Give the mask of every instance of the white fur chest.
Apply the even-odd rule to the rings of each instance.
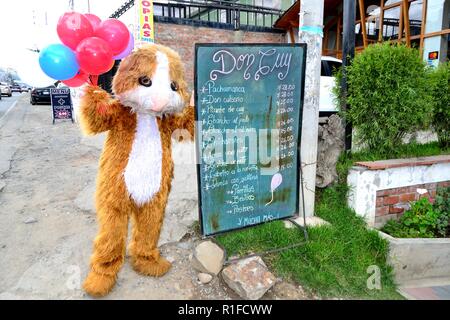
[[[137,114],[137,122],[136,131],[130,155],[124,173],[125,184],[128,192],[137,205],[142,205],[150,201],[155,194],[159,191],[161,182],[162,150],[160,134],[157,121],[154,116],[143,114]]]

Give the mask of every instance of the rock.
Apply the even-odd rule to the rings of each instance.
[[[3,191],[3,190],[6,185],[6,183],[4,181],[0,180],[0,192]]]
[[[210,282],[213,278],[213,276],[207,273],[199,273],[198,275],[198,279],[201,283],[206,284]]]
[[[38,220],[36,218],[32,217],[28,217],[28,218],[24,220],[25,225],[26,224],[30,224],[38,222]]]
[[[216,275],[221,271],[223,264],[225,260],[225,254],[222,248],[213,242],[209,240],[200,243],[194,250],[191,261],[193,267],[197,270],[203,273],[208,273]]]
[[[301,286],[297,286],[287,282],[282,281],[275,284],[272,289],[272,292],[275,297],[279,299],[288,300],[299,300],[308,299],[308,297]]]
[[[337,180],[336,164],[341,153],[344,149],[345,128],[341,119],[338,115],[334,114],[329,117],[327,123],[319,125],[318,140],[317,168],[316,177],[316,186],[322,188],[326,187]]]
[[[307,227],[329,226],[330,224],[329,222],[322,219],[316,216],[312,216],[310,217],[306,217],[306,223]],[[288,220],[284,220],[284,226],[289,229],[297,227],[292,223],[292,222]],[[303,217],[298,217],[292,221],[296,223],[303,227],[304,223]]]
[[[258,300],[275,284],[276,280],[275,276],[271,273],[269,271],[267,267],[261,258],[258,256],[241,260],[224,268],[222,274],[223,279],[228,286],[238,294],[241,298],[251,300]]]

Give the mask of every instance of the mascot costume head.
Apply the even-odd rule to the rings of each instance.
[[[122,61],[113,80],[114,99],[105,91],[95,86],[88,86],[80,103],[79,114],[82,129],[87,135],[108,131],[99,165],[95,199],[99,230],[95,240],[89,273],[83,285],[87,293],[94,296],[105,296],[114,286],[118,272],[124,261],[129,218],[131,217],[133,226],[129,252],[133,268],[139,273],[150,276],[162,276],[170,269],[171,264],[161,256],[157,246],[173,175],[173,163],[171,151],[171,138],[175,136],[180,137],[194,137],[194,108],[189,105],[189,95],[184,77],[183,64],[178,54],[169,48],[159,45],[149,45],[139,49]]]

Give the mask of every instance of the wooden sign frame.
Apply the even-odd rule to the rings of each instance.
[[[297,125],[298,129],[296,149],[297,155],[297,174],[296,185],[297,191],[295,197],[295,210],[291,215],[257,223],[211,233],[205,234],[204,225],[204,219],[202,209],[202,192],[201,169],[202,146],[200,144],[202,132],[198,132],[198,127],[195,128],[197,172],[198,196],[199,219],[201,228],[201,233],[204,238],[211,237],[228,232],[234,231],[256,226],[270,221],[290,219],[299,216],[300,187],[303,193],[303,187],[300,182],[302,178],[300,150],[303,106],[304,102],[305,79],[306,73],[306,54],[307,46],[303,43],[287,44],[289,43],[197,43],[195,46],[194,73],[194,88],[195,110],[195,120],[197,124],[199,120],[200,105],[198,92],[198,52],[200,48],[222,47],[226,48],[233,47],[275,47],[300,47],[304,49],[302,57],[300,74],[300,99],[298,103],[299,113]],[[307,238],[306,229],[305,231],[305,238]]]

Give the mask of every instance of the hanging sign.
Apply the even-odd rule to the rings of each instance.
[[[197,168],[200,218],[202,234],[206,236],[297,215],[299,210],[299,148],[305,72],[306,44],[244,44],[197,44],[195,50],[195,85]]]

